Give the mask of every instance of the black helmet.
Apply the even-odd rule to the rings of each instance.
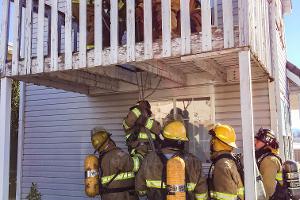
[[[275,135],[271,129],[268,129],[260,128],[255,137],[257,140],[261,141],[267,145],[268,146],[269,146],[274,149],[278,149],[279,148],[279,144],[275,136]]]

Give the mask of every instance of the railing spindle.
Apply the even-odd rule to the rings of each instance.
[[[87,2],[81,0],[79,6],[79,16],[80,14],[79,21],[79,68],[85,68],[87,64],[87,50],[86,52],[87,44]]]
[[[18,75],[19,71],[19,67],[20,49],[20,44],[21,22],[21,13],[22,5],[20,4],[20,0],[15,0],[14,3],[15,7],[14,16],[14,20],[13,39],[13,46],[12,65],[12,75]]]
[[[181,13],[180,11],[181,31],[181,54],[183,55],[192,53],[191,52],[191,32],[190,13],[190,0],[181,0],[180,3]]]
[[[110,29],[110,56],[111,64],[116,64],[118,61],[118,23],[118,0],[111,0],[110,3],[111,8],[110,13],[110,22],[111,20]]]
[[[25,60],[26,74],[30,74],[31,72],[31,62],[32,42],[31,43],[32,39],[32,0],[27,0],[26,2],[25,27],[25,45],[24,43],[25,49]]]
[[[41,73],[44,72],[44,29],[45,11],[45,1],[43,0],[39,0],[38,15],[38,23],[37,48],[37,62],[38,64],[37,69],[37,73]]]
[[[72,0],[66,0],[66,4],[65,19],[65,68],[66,70],[71,69],[72,69]]]
[[[58,69],[58,0],[52,0],[51,9],[51,70],[53,71],[57,71]]]
[[[171,0],[164,0],[161,2],[162,10],[162,50],[163,48],[162,57],[167,57],[171,56]]]
[[[222,0],[223,12],[223,16],[224,42],[224,48],[230,48],[234,47],[234,42],[233,17],[233,9],[232,0]]]
[[[103,4],[102,0],[95,0],[94,10],[95,14],[95,20],[94,18],[95,24],[95,37],[94,35],[95,40],[95,44],[94,57],[95,57],[94,62],[95,66],[98,66],[102,64],[102,59],[103,37],[103,32],[102,13],[102,4]]]
[[[201,0],[202,22],[202,51],[211,51],[212,49],[212,37],[211,24],[211,20],[207,20],[210,19],[211,19],[211,9],[210,0]]]
[[[152,0],[144,0],[144,58],[147,59],[152,59],[153,57],[153,34],[152,25],[153,27],[152,20]]]
[[[128,62],[133,61],[135,61],[135,0],[126,0],[126,7],[127,13],[126,20],[126,24],[127,30],[126,28],[127,40],[127,60]]]

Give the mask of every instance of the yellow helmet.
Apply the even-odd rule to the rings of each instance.
[[[162,134],[164,138],[173,140],[188,141],[186,130],[185,126],[184,125],[181,121],[175,120],[176,121],[172,121],[166,124],[163,130],[163,134]]]
[[[221,141],[223,143],[233,148],[237,148],[236,141],[236,135],[234,130],[231,126],[222,124],[217,124],[214,128],[209,131],[209,134]]]
[[[105,145],[108,141],[110,137],[110,134],[102,127],[95,127],[91,132],[91,141],[93,146],[95,150],[101,152],[105,147]]]

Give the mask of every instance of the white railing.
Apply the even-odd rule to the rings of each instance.
[[[240,37],[236,32],[238,26],[234,22],[234,17],[242,18],[234,15],[233,5],[238,2],[235,0],[201,0],[201,32],[191,33],[190,8],[189,4],[190,0],[180,0],[180,25],[181,29],[180,34],[177,38],[172,37],[171,26],[171,0],[163,0],[161,5],[162,15],[162,34],[157,40],[153,39],[152,30],[154,24],[152,24],[152,18],[157,16],[152,16],[152,0],[144,0],[144,21],[143,42],[136,42],[135,0],[126,0],[126,45],[119,45],[118,20],[118,0],[110,0],[110,30],[109,47],[103,46],[105,38],[103,34],[105,26],[103,22],[103,0],[94,0],[94,33],[94,46],[93,50],[87,50],[87,5],[86,1],[80,1],[79,21],[76,21],[72,15],[72,0],[65,0],[65,6],[61,11],[57,0],[27,0],[25,5],[23,0],[15,0],[14,5],[15,9],[12,15],[14,21],[13,34],[13,55],[11,69],[7,69],[6,75],[22,75],[62,70],[78,69],[93,66],[110,65],[141,61],[153,59],[192,54],[211,51],[218,49],[238,47],[239,45],[236,38]],[[259,22],[265,27],[259,30],[259,40],[264,41],[266,24]],[[265,53],[264,48],[261,48],[258,41],[255,46],[255,50],[260,56]],[[0,51],[0,65],[5,67],[5,56]],[[8,30],[2,27],[2,33],[1,38],[7,38]],[[260,18],[265,17],[262,6],[257,12]],[[8,9],[9,0],[3,0],[4,10]],[[4,49],[6,44],[1,42],[0,48]],[[244,43],[240,43],[241,47],[249,45]],[[37,30],[33,31],[33,26],[37,26]],[[2,19],[5,25],[5,16]],[[249,11],[254,7],[249,6]],[[36,49],[36,53],[33,53],[33,49]],[[33,21],[36,15],[37,20]],[[240,2],[239,6],[244,6]],[[36,44],[32,42],[36,40]],[[44,28],[48,26],[47,30]]]

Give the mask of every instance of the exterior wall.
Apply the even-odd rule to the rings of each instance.
[[[125,148],[124,139],[121,125],[122,119],[126,114],[130,106],[135,103],[138,96],[137,94],[127,94],[92,97],[88,97],[84,95],[43,87],[30,85],[26,87],[25,108],[25,124],[24,143],[22,163],[23,176],[22,179],[22,200],[26,197],[32,182],[38,183],[38,186],[45,200],[54,199],[87,199],[84,194],[83,177],[83,162],[86,155],[93,152],[90,143],[90,131],[94,126],[101,125],[105,127],[113,133],[113,137],[121,148]],[[233,125],[237,132],[238,136],[238,145],[242,147],[240,110],[239,85],[218,86],[215,89],[215,107],[216,121]],[[261,126],[270,127],[267,83],[256,83],[253,85],[254,95],[255,130]],[[208,86],[194,86],[189,88],[180,88],[163,90],[159,90],[151,96],[151,100],[168,99],[175,97],[202,96],[206,96],[210,95]]]

